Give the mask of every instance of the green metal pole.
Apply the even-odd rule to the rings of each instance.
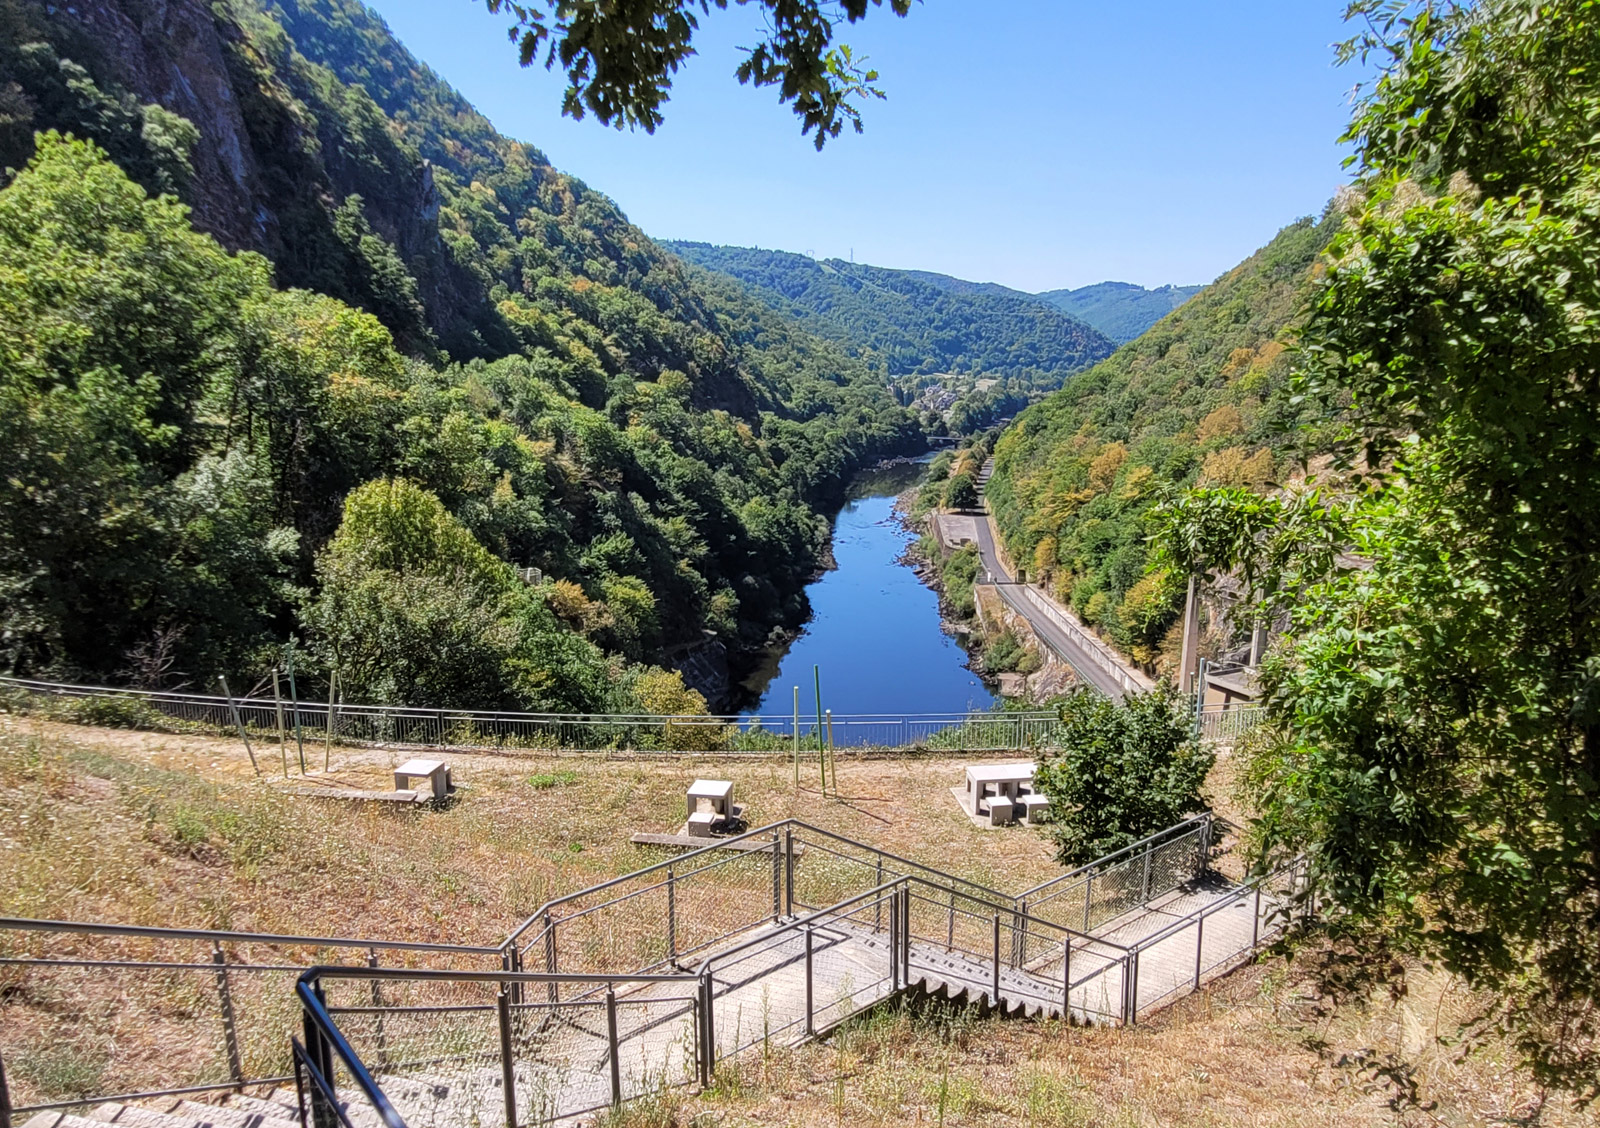
[[[291,699],[291,707],[293,711],[295,733],[297,741],[300,769],[302,775],[306,774],[306,767],[295,677],[292,640],[288,651],[287,674],[289,682]]]
[[[797,789],[799,785],[799,745],[800,741],[798,724],[799,708],[799,686],[794,686],[793,691],[793,713],[792,750],[794,774],[794,781]]]
[[[289,772],[287,760],[285,730],[278,668],[274,667],[272,673],[276,724],[283,774],[286,780],[289,776]]]
[[[824,756],[824,745],[823,712],[820,694],[820,672],[818,664],[813,666],[817,725],[816,736],[824,795],[826,793],[827,775],[826,762]]]
[[[224,676],[219,675],[219,679],[229,706],[231,714],[248,754],[254,771],[257,777],[261,777],[261,772],[249,740],[239,711]]]
[[[833,791],[836,798],[838,793],[837,770],[837,759],[832,726],[831,709],[826,711],[827,741],[827,762],[831,764],[831,768]]]

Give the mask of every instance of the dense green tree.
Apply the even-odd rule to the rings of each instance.
[[[1272,730],[1252,765],[1263,859],[1308,851],[1313,885],[1338,907],[1326,927],[1385,968],[1394,949],[1432,960],[1500,1000],[1487,1017],[1508,1027],[1543,1082],[1600,1097],[1600,589],[1600,229],[1594,205],[1600,186],[1593,120],[1600,111],[1600,8],[1588,0],[1487,0],[1474,6],[1357,4],[1372,28],[1350,50],[1376,52],[1384,66],[1351,126],[1363,172],[1307,328],[1302,395],[1350,413],[1349,449],[1360,473],[1352,498],[1293,497],[1274,503],[1201,494],[1173,515],[1174,551],[1265,578],[1264,596],[1292,616],[1292,639],[1267,670]]]
[[[1034,785],[1051,800],[1052,831],[1063,865],[1076,866],[1109,854],[1207,809],[1200,790],[1214,762],[1215,754],[1201,747],[1193,732],[1191,717],[1174,693],[1162,689],[1116,701],[1085,688],[1062,701],[1059,747],[1040,760]]]

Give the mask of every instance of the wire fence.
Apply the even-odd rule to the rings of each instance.
[[[390,943],[332,937],[297,937],[0,919],[0,1053],[13,1112],[23,1113],[128,1095],[232,1089],[246,1083],[292,1082],[290,1037],[300,1025],[292,984],[302,970],[318,964],[483,969],[501,966],[498,948]]]
[[[1265,719],[1266,713],[1264,706],[1253,704],[1232,705],[1206,706],[1200,710],[1197,717],[1197,733],[1201,740],[1223,743],[1232,743]]]
[[[1059,730],[1056,712],[1010,710],[891,714],[828,714],[820,725],[814,716],[557,714],[456,710],[314,702],[134,690],[0,677],[0,706],[74,722],[135,729],[231,735],[239,732],[269,748],[282,748],[287,762],[325,754],[334,745],[377,745],[510,753],[577,754],[610,753],[711,753],[762,756],[814,753],[822,747],[885,751],[1024,752],[1051,747]]]

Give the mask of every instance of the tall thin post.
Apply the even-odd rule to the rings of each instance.
[[[336,672],[330,667],[329,676],[329,689],[326,719],[325,754],[324,773],[330,771],[331,751],[331,745],[334,734],[335,722],[335,696]]]
[[[676,932],[675,893],[675,879],[674,868],[669,864],[667,871],[667,925],[669,961],[676,967],[677,955]]]
[[[607,1033],[609,1051],[611,1102],[613,1108],[620,1108],[622,1101],[622,1088],[615,990],[613,986],[608,985],[605,998]],[[508,1121],[508,1128],[516,1128],[514,1121]]]
[[[1252,944],[1252,950],[1258,945],[1259,939],[1261,908],[1261,886],[1258,880],[1255,892],[1255,903],[1253,915]]]
[[[1070,1023],[1071,1019],[1070,1000],[1070,992],[1072,984],[1071,973],[1071,940],[1069,936],[1063,943],[1063,1009],[1062,1016],[1064,1020]]]
[[[1094,883],[1094,875],[1092,871],[1087,881],[1084,900],[1083,931],[1087,932],[1090,925],[1092,898]]]
[[[800,742],[799,723],[799,686],[793,686],[793,713],[792,750],[794,777],[794,782],[797,790],[799,786],[799,746]]]
[[[499,1032],[502,1083],[505,1121],[506,1128],[517,1128],[515,1101],[515,1073],[512,1046],[509,983],[502,983],[496,997],[496,1004]]]
[[[899,898],[891,893],[889,900],[889,939],[891,992],[897,992],[900,986],[898,973],[899,965],[898,947],[899,943]]]
[[[782,916],[782,859],[780,853],[782,840],[779,832],[774,831],[772,837],[772,919],[775,924]]]
[[[287,674],[290,688],[291,708],[293,713],[294,727],[297,743],[301,775],[306,774],[306,768],[294,668],[294,658],[292,642],[288,652]]]
[[[280,755],[284,777],[289,778],[283,708],[280,683],[279,672],[276,666],[272,669],[272,677],[277,735],[280,748]]]
[[[229,706],[236,727],[245,746],[256,775],[259,779],[261,773],[258,764],[244,727],[241,716],[224,676],[219,675],[219,679]]]
[[[814,687],[817,725],[816,734],[816,740],[823,793],[826,795],[827,785],[827,770],[824,745],[823,712],[820,693],[820,669],[819,665],[814,664]]]
[[[1208,660],[1202,656],[1198,662],[1198,672],[1195,698],[1194,734],[1198,738],[1201,734],[1205,696],[1207,689]]]
[[[236,1020],[227,973],[225,953],[219,943],[213,943],[213,962],[216,966],[215,978],[221,1013],[224,1045],[231,1078],[235,1084],[243,1084],[244,1078],[237,1032]]]
[[[833,794],[836,799],[839,795],[839,787],[837,779],[837,761],[833,730],[831,709],[825,711],[827,738],[827,762],[831,767]]]
[[[786,913],[791,916],[795,915],[794,884],[795,860],[793,827],[785,828],[784,856],[785,860],[784,901]]]
[[[370,982],[370,991],[371,1003],[374,1009],[374,1028],[378,1064],[387,1064],[388,1056],[380,979],[374,978]],[[379,967],[379,956],[376,947],[368,950],[368,967],[375,968]],[[514,944],[511,952],[515,954]]]
[[[996,1008],[1000,1007],[1000,943],[1001,921],[999,913],[993,915],[992,989]]]
[[[813,933],[811,927],[807,925],[804,930],[805,1007],[805,1032],[808,1037],[815,1035],[814,1014],[813,953]]]
[[[1194,981],[1194,990],[1199,988],[1202,973],[1203,953],[1203,936],[1205,915],[1203,913],[1197,920],[1197,940]]]

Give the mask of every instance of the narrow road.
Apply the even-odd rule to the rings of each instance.
[[[1053,622],[1043,616],[1016,595],[1013,589],[1016,582],[1001,561],[992,537],[987,519],[983,517],[974,517],[976,541],[982,566],[1002,598],[1011,609],[1028,621],[1036,634],[1076,671],[1084,683],[1115,700],[1121,700],[1125,694],[1121,682],[1100,665]],[[980,573],[980,582],[985,577]]]

